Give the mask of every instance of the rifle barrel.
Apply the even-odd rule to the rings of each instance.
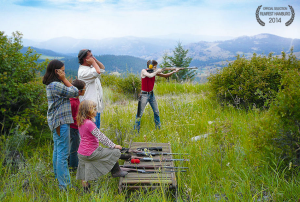
[[[124,171],[130,172],[145,173],[143,174],[155,173],[161,173],[176,172],[186,172],[186,170],[166,170],[162,171],[158,170],[148,170],[140,169],[124,168],[120,168]]]
[[[147,158],[149,157],[142,158],[136,157],[136,159],[138,159],[142,161],[150,161],[159,162],[163,161],[167,162],[174,161],[189,161],[189,159],[159,159]]]
[[[165,166],[155,165],[157,166],[141,165],[120,165],[120,167],[127,168],[133,168],[140,169],[138,168],[149,169],[190,169],[187,167],[177,167]]]
[[[189,155],[185,153],[166,153],[152,152],[133,152],[136,153],[137,156],[149,156],[164,155]]]
[[[162,68],[162,71],[172,70],[181,68],[184,69],[198,69],[198,67],[164,67],[166,68]]]

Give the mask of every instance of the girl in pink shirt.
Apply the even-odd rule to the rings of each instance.
[[[120,151],[122,148],[122,146],[114,144],[111,140],[104,135],[96,126],[94,122],[94,118],[96,115],[97,110],[97,106],[95,102],[89,100],[85,100],[80,103],[77,118],[77,122],[80,135],[81,139],[78,151],[78,158],[79,160],[76,178],[82,180],[82,184],[84,188],[84,190],[88,191],[90,186],[88,181],[97,179],[101,176],[107,174],[110,170],[113,177],[124,177],[127,173],[126,171],[122,171],[119,167],[118,160],[121,155]],[[103,148],[99,145],[99,141],[104,145],[110,148]]]

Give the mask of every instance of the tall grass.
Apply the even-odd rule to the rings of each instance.
[[[106,106],[101,118],[101,130],[116,143],[128,146],[130,140],[137,142],[170,142],[173,152],[188,153],[190,162],[176,162],[176,166],[189,166],[188,172],[176,174],[178,185],[177,201],[298,201],[300,191],[298,171],[293,167],[284,167],[280,160],[270,153],[263,153],[256,151],[256,143],[253,138],[253,127],[268,115],[265,111],[253,110],[246,111],[237,109],[231,106],[221,106],[214,100],[208,97],[207,85],[178,84],[174,83],[158,83],[155,88],[155,93],[159,107],[162,126],[160,130],[155,129],[153,113],[149,104],[146,108],[141,121],[141,129],[139,134],[133,129],[137,107],[137,101],[123,98],[115,99],[114,94],[105,89],[106,101]],[[1,180],[0,189],[4,191],[0,195],[0,201],[139,201],[175,201],[173,193],[160,189],[146,192],[142,191],[117,193],[118,180],[111,178],[107,175],[92,183],[92,193],[84,194],[81,189],[77,191],[73,189],[68,192],[60,192],[54,179],[51,162],[52,156],[52,145],[51,141],[42,147],[36,148],[31,148],[33,155],[27,157],[26,166],[17,173],[10,173],[9,167],[4,167],[1,172]],[[80,184],[72,173],[72,183],[80,188]],[[26,178],[29,182],[28,187],[22,187]],[[200,136],[197,142],[191,139],[196,136]]]

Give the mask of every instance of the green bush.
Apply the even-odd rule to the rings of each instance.
[[[117,82],[118,84],[119,82],[122,78],[116,75],[109,74],[107,73],[103,73],[105,74],[101,74],[101,83],[103,87],[111,87],[113,88],[117,86]]]
[[[298,165],[300,162],[300,148],[299,144],[300,140],[300,133],[299,135],[300,127],[300,74],[300,69],[288,69],[285,73],[282,79],[281,85],[282,85],[281,89],[280,89],[274,102],[271,104],[270,111],[271,114],[275,114],[279,117],[282,122],[283,127],[278,137],[274,139],[277,146],[282,150],[284,158],[292,159],[296,160]]]
[[[138,76],[132,73],[125,73],[124,75],[120,76],[113,75],[107,74],[103,74],[101,77],[101,82],[104,87],[108,87],[113,90],[112,91],[126,95],[127,97],[131,97],[136,99],[141,90],[141,78]]]
[[[33,53],[33,49],[28,49],[24,55],[20,52],[22,48],[21,42],[22,34],[18,32],[12,34],[12,38],[5,37],[4,32],[0,32],[0,134],[9,134],[9,130],[18,126],[21,131],[22,131],[28,128],[28,132],[37,132],[41,126],[45,126],[46,122],[47,102],[45,89],[38,72],[46,69],[46,62],[40,63],[36,63],[40,55]]]
[[[282,85],[281,89],[280,89],[274,102],[272,103],[271,108],[272,111],[280,116],[285,125],[293,126],[295,125],[300,126],[300,99],[299,101],[300,95],[300,69],[290,69],[292,70],[287,70],[285,74],[282,79],[281,85]]]
[[[117,83],[118,89],[118,91],[130,96],[136,99],[137,99],[139,94],[141,90],[141,78],[136,75],[132,73],[126,73],[122,79]]]
[[[229,65],[218,72],[208,77],[208,80],[210,84],[211,95],[220,101],[237,106],[250,107],[269,107],[270,102],[275,98],[280,86],[282,76],[287,69],[300,69],[300,63],[293,54],[293,49],[286,60],[286,55],[283,51],[281,58],[277,56],[273,56],[271,52],[268,56],[258,56],[254,53],[252,58],[248,60],[244,57],[237,55],[237,59],[229,64]]]

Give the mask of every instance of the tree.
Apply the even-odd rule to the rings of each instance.
[[[162,68],[167,67],[189,67],[190,64],[193,58],[187,57],[188,49],[186,51],[183,47],[180,41],[178,43],[173,52],[173,56],[168,56],[166,52],[163,57],[163,61],[160,65]],[[192,81],[196,75],[197,74],[195,70],[191,70],[186,69],[182,70],[181,70],[175,74],[172,75],[171,78],[176,80],[179,81],[185,81],[189,80]]]
[[[47,61],[40,63],[36,63],[40,55],[32,52],[34,51],[29,48],[24,55],[20,52],[23,47],[21,43],[22,34],[20,32],[12,33],[11,39],[3,34],[5,33],[0,31],[0,134],[8,134],[11,129],[18,126],[20,130],[24,130],[28,128],[29,132],[37,131],[39,128],[47,123],[46,115],[47,109],[47,102],[45,90],[45,86],[42,84],[39,72],[45,69]]]

